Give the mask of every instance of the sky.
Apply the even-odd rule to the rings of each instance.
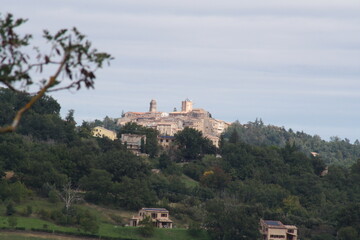
[[[85,120],[102,119],[106,116],[117,118],[121,116],[122,111],[148,111],[151,99],[156,99],[159,111],[169,112],[181,108],[181,102],[187,98],[193,101],[195,108],[203,108],[210,112],[214,118],[232,122],[236,120],[246,123],[260,117],[264,123],[317,135],[326,140],[333,136],[348,138],[352,142],[360,136],[360,0],[304,0],[300,1],[278,0],[224,0],[220,1],[206,0],[67,0],[58,1],[28,0],[0,0],[2,14],[9,12],[20,18],[27,18],[28,22],[20,28],[21,32],[34,34],[34,43],[44,44],[40,41],[43,28],[54,32],[63,28],[77,27],[101,51],[111,53],[114,58],[110,66],[98,71],[94,90],[68,91],[57,92],[51,95],[62,105],[62,117],[71,109],[75,109],[75,119],[80,124]]]

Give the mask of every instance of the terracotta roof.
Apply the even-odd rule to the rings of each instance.
[[[128,113],[135,114],[140,114],[138,115],[142,114],[146,114],[143,112],[130,112]]]

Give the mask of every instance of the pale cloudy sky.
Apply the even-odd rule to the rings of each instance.
[[[66,0],[58,1],[0,0],[1,13],[12,12],[15,16],[30,19],[21,30],[32,33],[37,41],[42,33],[42,29],[57,30],[74,26],[86,34],[98,49],[111,53],[115,58],[111,65],[98,72],[95,90],[57,93],[53,95],[62,105],[62,114],[66,114],[69,109],[74,109],[77,121],[103,118],[107,115],[111,117],[120,117],[122,111],[148,111],[150,99],[157,99],[159,111],[172,111],[174,107],[180,108],[180,102],[186,98],[193,100],[195,106],[210,111],[215,118],[244,123],[260,118],[266,123],[318,135],[327,141],[331,135],[348,138],[352,141],[360,137],[360,0],[301,0],[296,1],[282,0],[225,0],[219,1],[205,0]]]

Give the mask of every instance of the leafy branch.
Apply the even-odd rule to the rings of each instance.
[[[62,29],[53,35],[48,30],[44,30],[43,36],[50,45],[50,50],[43,54],[38,47],[33,47],[31,51],[35,54],[29,54],[29,48],[32,35],[28,34],[22,36],[16,33],[15,29],[23,24],[28,20],[22,19],[14,19],[12,14],[8,14],[3,19],[0,13],[0,85],[2,84],[13,91],[20,92],[27,92],[35,86],[39,86],[38,90],[32,97],[29,102],[19,109],[12,122],[9,126],[0,128],[0,133],[15,131],[21,119],[23,114],[31,108],[35,102],[45,95],[45,93],[69,89],[74,89],[79,90],[83,86],[88,89],[94,87],[95,74],[96,70],[103,67],[104,63],[109,63],[113,58],[110,54],[98,51],[96,48],[93,48],[91,42],[87,40],[85,35],[81,34],[76,28],[69,29]],[[53,72],[48,79],[36,79],[36,75],[42,74],[44,72]]]

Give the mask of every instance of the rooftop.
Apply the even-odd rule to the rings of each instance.
[[[168,212],[168,210],[164,208],[142,208],[142,210],[149,211],[157,211]]]
[[[267,225],[278,226],[283,226],[283,224],[279,221],[268,220],[264,220],[264,221]]]
[[[270,228],[276,228],[285,229],[286,227],[282,222],[273,220],[263,220],[264,224],[265,224]]]

